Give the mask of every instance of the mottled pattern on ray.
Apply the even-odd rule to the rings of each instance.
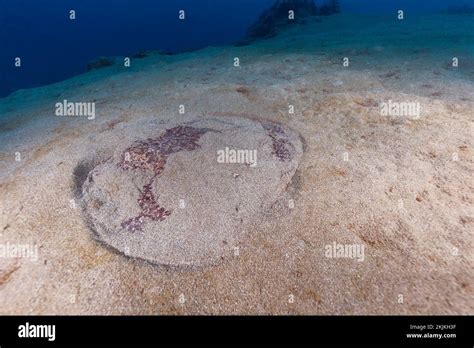
[[[147,219],[153,221],[164,221],[172,212],[160,206],[152,189],[152,185],[155,179],[161,174],[165,167],[169,155],[182,151],[192,151],[200,147],[198,142],[202,135],[213,130],[206,128],[195,128],[187,126],[179,126],[166,130],[162,135],[155,139],[150,138],[144,141],[140,141],[128,148],[122,154],[121,161],[116,165],[123,170],[148,170],[153,171],[154,175],[141,191],[137,202],[141,210],[140,214],[122,222],[121,227],[131,232],[142,231],[145,223]]]
[[[272,154],[276,156],[279,160],[284,162],[289,161],[293,158],[294,151],[294,147],[288,139],[288,137],[282,127],[277,124],[273,123],[262,123],[263,126],[267,131],[268,136],[272,139]]]

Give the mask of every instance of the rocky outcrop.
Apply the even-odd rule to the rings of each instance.
[[[306,17],[318,15],[329,15],[337,13],[341,10],[340,9],[338,0],[331,0],[318,8],[315,4],[314,0],[277,0],[273,6],[265,11],[259,18],[248,30],[243,40],[237,44],[240,46],[249,44],[252,42],[259,39],[266,39],[276,36],[279,30],[280,30],[289,24],[303,21]]]
[[[114,65],[114,59],[106,57],[101,57],[91,61],[87,64],[87,71],[104,68],[104,67],[108,67]]]

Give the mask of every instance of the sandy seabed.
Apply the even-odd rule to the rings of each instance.
[[[46,87],[20,91],[0,101],[0,242],[38,246],[38,259],[0,257],[0,314],[474,314],[474,165],[473,161],[474,131],[474,22],[470,16],[432,16],[404,21],[342,16],[312,20],[290,29],[275,38],[244,47],[219,47],[173,56],[150,55],[142,59],[133,59],[130,69],[117,64]],[[217,265],[195,269],[171,268],[128,257],[99,242],[86,223],[75,195],[77,183],[73,174],[79,163],[108,149],[121,149],[156,132],[159,137],[165,123],[184,123],[197,117],[262,119],[281,124],[298,132],[306,145],[291,184],[280,203],[268,209],[237,242],[238,252],[232,247]],[[64,100],[96,103],[96,118],[54,116],[54,105]],[[421,117],[382,116],[380,105],[389,101],[420,103]],[[326,246],[335,243],[364,245],[364,259],[328,258],[325,254]],[[451,57],[459,57],[459,67],[452,68]],[[342,58],[350,57],[350,67],[342,67]],[[180,105],[185,105],[185,115],[178,114]],[[234,67],[234,57],[240,58],[240,67]],[[295,114],[289,114],[289,104],[294,106]]]

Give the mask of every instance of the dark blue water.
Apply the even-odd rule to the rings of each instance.
[[[196,49],[207,46],[233,44],[241,38],[250,24],[256,19],[263,10],[273,4],[272,0],[103,0],[0,0],[0,97],[19,89],[43,85],[62,80],[85,71],[86,64],[93,59],[102,56],[131,55],[142,49],[159,49],[174,52]],[[342,12],[367,13],[389,13],[401,8],[407,12],[416,14],[440,11],[453,4],[474,4],[473,0],[341,0]],[[177,15],[180,9],[186,9],[186,21],[180,21]],[[14,67],[14,57],[22,57],[22,68],[18,69]],[[76,10],[76,19],[71,21],[68,14],[71,9]],[[315,2],[320,5],[322,0]]]

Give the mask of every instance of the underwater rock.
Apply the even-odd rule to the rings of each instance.
[[[87,64],[87,71],[90,71],[95,69],[99,69],[104,67],[111,66],[114,64],[114,60],[110,58],[105,57],[101,57],[92,61]]]
[[[273,37],[278,33],[278,29],[283,27],[292,22],[293,20],[289,19],[289,12],[290,10],[294,11],[295,16],[295,20],[300,20],[305,17],[312,16],[317,14],[317,9],[313,0],[278,0],[273,6],[265,11],[259,18],[256,23],[249,28],[244,39],[238,44],[239,46],[248,44],[258,39],[265,39]]]
[[[338,0],[330,0],[325,4],[318,8],[317,14],[321,16],[327,16],[335,14],[340,13],[340,5]]]
[[[133,58],[141,59],[145,58],[149,56],[150,52],[146,50],[140,50],[131,57]]]
[[[305,17],[320,15],[321,16],[333,15],[340,12],[340,5],[338,0],[329,0],[320,7],[316,7],[314,0],[277,0],[273,6],[265,11],[259,18],[248,30],[243,40],[238,43],[237,46],[247,45],[256,40],[261,39],[267,39],[273,37],[278,34],[278,31],[292,22],[296,22],[302,24],[306,23]],[[294,19],[289,19],[289,11],[294,11]]]
[[[169,51],[165,50],[147,50],[141,49],[143,50],[140,50],[132,56],[132,58],[141,59],[148,57],[153,54],[162,55],[167,55],[165,56],[173,55],[173,53]]]
[[[449,14],[457,14],[455,15],[464,14],[474,14],[474,7],[470,5],[466,4],[461,4],[463,5],[453,5],[447,8],[446,10],[442,11],[442,13]]]
[[[129,256],[168,266],[202,266],[214,264],[226,257],[232,257],[235,249],[245,234],[253,232],[263,215],[280,199],[291,182],[303,152],[303,144],[298,133],[282,125],[264,120],[255,120],[239,117],[200,118],[181,124],[166,124],[156,131],[156,135],[133,143],[116,151],[113,155],[91,168],[81,187],[80,203],[89,226],[94,230],[99,240]]]

